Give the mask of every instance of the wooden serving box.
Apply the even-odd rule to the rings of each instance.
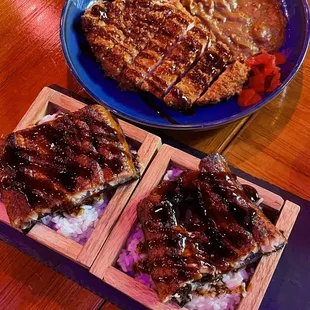
[[[89,269],[106,240],[118,218],[135,189],[139,181],[137,180],[120,186],[116,190],[105,209],[94,230],[84,246],[72,240],[61,235],[45,225],[38,223],[33,227],[27,235],[31,238]],[[71,97],[65,95],[50,88],[46,87],[40,93],[15,129],[15,131],[34,125],[46,115],[56,113],[57,111],[70,112],[75,111],[85,106],[85,104]],[[135,146],[137,150],[141,167],[141,176],[143,174],[156,153],[161,144],[161,139],[157,136],[128,123],[122,120],[118,120],[122,128],[127,139],[131,140]],[[0,208],[0,221],[10,225],[5,207],[1,203]]]
[[[167,145],[163,145],[139,184],[106,242],[102,248],[90,270],[90,272],[107,283],[149,309],[180,309],[180,307],[174,304],[162,304],[154,290],[145,286],[141,283],[116,268],[116,262],[120,252],[137,220],[137,213],[136,211],[137,203],[149,194],[152,189],[157,186],[162,179],[169,166],[179,167],[188,170],[197,170],[199,165],[200,159]],[[283,251],[283,249],[271,255],[262,257],[257,266],[248,286],[248,294],[242,300],[238,307],[239,310],[254,310],[258,309]],[[279,196],[261,187],[239,178],[241,184],[248,184],[256,188],[259,194],[264,200],[264,204],[278,213],[278,217],[276,222],[276,226],[288,238],[293,227],[300,210],[299,206],[289,201],[285,201]]]

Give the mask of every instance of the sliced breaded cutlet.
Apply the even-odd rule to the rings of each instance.
[[[225,68],[231,57],[228,47],[219,42],[213,44],[209,49],[208,48],[194,67],[184,75],[180,81],[175,85],[171,89],[164,98],[165,103],[169,106],[173,108],[186,110],[191,108],[193,104],[200,96],[203,92],[224,68]]]
[[[204,52],[209,40],[209,33],[206,27],[197,20],[195,20],[195,24],[185,35],[172,51],[170,55],[166,57],[141,85],[142,89],[150,92],[157,97],[160,98],[174,85],[178,78],[180,78],[200,56]]]
[[[233,96],[240,93],[245,82],[247,81],[250,70],[249,66],[239,61],[237,61],[230,65],[226,69],[219,77],[207,90],[194,104],[199,105],[214,104],[219,102],[222,100],[228,99]]]
[[[239,61],[231,63],[233,61],[231,52],[226,45],[216,40],[214,35],[200,20],[189,13],[178,0],[169,1],[165,0],[115,0],[113,1],[97,1],[87,9],[82,17],[82,24],[88,41],[97,60],[100,64],[106,76],[115,79],[122,90],[129,91],[143,90],[151,93],[165,102],[169,107],[186,110],[196,105],[213,104],[239,93],[248,76],[249,68],[243,63]]]
[[[125,34],[125,43],[135,49],[135,53],[132,56],[125,59],[117,59],[114,61],[115,57],[122,51],[122,47],[119,48],[119,51],[111,53],[106,59],[107,62],[115,63],[118,69],[113,78],[120,82],[122,76],[122,72],[128,65],[132,63],[141,50],[145,48],[148,43],[154,36],[162,25],[163,21],[163,15],[160,13],[163,6],[159,0],[150,2],[145,0],[129,1],[121,1],[117,0],[112,3],[112,8],[125,6],[120,16],[117,9],[116,10],[116,14],[113,14],[115,10],[112,9],[107,22],[116,25]]]
[[[31,224],[45,214],[64,211],[69,212],[77,208],[87,199],[109,187],[114,187],[139,176],[133,161],[132,155],[121,128],[117,122],[106,109],[98,105],[86,107],[76,112],[67,114],[54,120],[40,125],[15,132],[7,136],[1,143],[0,166],[0,195],[6,207],[12,226],[23,229],[29,228]]]
[[[112,2],[104,1],[100,1],[95,3],[89,8],[85,12],[82,18],[83,24],[86,34],[87,39],[92,47],[96,44],[104,45],[105,42],[98,40],[98,36],[102,33],[110,32],[112,26],[122,33],[122,40],[118,40],[109,50],[109,53],[95,53],[98,61],[101,63],[106,75],[114,79],[120,80],[120,74],[128,65],[132,63],[139,52],[145,48],[148,43],[161,28],[165,20],[166,16],[171,15],[171,11],[177,10],[173,4],[165,2],[159,0],[150,2],[145,0],[129,1],[116,0]],[[90,19],[95,26],[94,28],[85,27]]]
[[[87,9],[82,17],[82,25],[89,43],[98,61],[101,65],[106,75],[112,78],[117,79],[123,68],[135,58],[141,48],[143,48],[148,40],[152,37],[154,32],[150,32],[148,24],[144,22],[143,15],[148,13],[143,12],[141,7],[134,3],[142,4],[142,0],[134,2],[130,1],[114,1],[113,3],[108,1],[100,1],[95,3]]]
[[[124,90],[131,90],[139,88],[143,82],[155,69],[159,65],[166,55],[168,55],[175,46],[179,39],[186,35],[187,31],[193,26],[194,18],[189,13],[182,9],[167,2],[162,2],[164,3],[158,11],[158,17],[162,19],[159,29],[154,33],[154,37],[150,40],[146,46],[137,56],[132,64],[131,64],[123,71],[120,86]]]
[[[133,44],[128,44],[128,39],[122,28],[109,22],[111,16],[118,14],[122,14],[125,9],[124,5],[121,7],[112,6],[112,3],[107,1],[101,1],[94,4],[89,8],[87,9],[82,17],[82,26],[85,32],[86,37],[97,60],[101,64],[106,76],[113,78],[117,78],[121,70],[121,67],[131,60],[138,52]]]

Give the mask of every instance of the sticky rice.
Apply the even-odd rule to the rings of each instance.
[[[44,225],[48,226],[62,235],[84,245],[89,238],[109,201],[107,195],[93,205],[82,205],[80,211],[76,214],[69,214],[65,213],[57,215],[48,215],[42,218],[41,221]]]

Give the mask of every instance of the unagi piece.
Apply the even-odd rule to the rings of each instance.
[[[236,178],[231,172],[228,166],[226,159],[222,156],[217,154],[205,158],[201,161],[200,168],[201,174],[206,176],[210,183],[212,183],[215,191],[217,191],[226,202],[231,212],[239,221],[242,226],[251,232],[260,249],[264,253],[269,253],[277,250],[282,247],[285,242],[285,239],[282,233],[280,233],[264,214],[261,209],[256,206],[252,201],[248,199],[241,185]]]
[[[107,188],[116,186],[139,176],[134,164],[131,152],[119,125],[105,108],[99,105],[92,105],[75,112],[66,114],[52,121],[33,127],[12,133],[3,139],[0,144],[0,192],[1,198],[7,209],[8,216],[13,227],[27,229],[43,215],[56,212],[70,212],[77,208],[87,199]]]
[[[277,250],[284,246],[286,239],[268,219],[258,207],[247,198],[241,185],[231,173],[225,160],[220,154],[214,154],[201,161],[199,171],[185,172],[176,181],[165,181],[152,191],[150,195],[138,204],[138,216],[144,232],[148,256],[148,265],[150,269],[152,278],[156,286],[160,299],[165,302],[175,297],[181,297],[183,291],[190,292],[192,283],[210,282],[220,277],[225,273],[239,269],[255,261],[263,255]]]

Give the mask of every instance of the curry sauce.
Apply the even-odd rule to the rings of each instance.
[[[283,44],[285,37],[285,31],[287,20],[282,11],[280,3],[276,0],[262,0],[258,1],[250,0],[181,0],[182,4],[193,14],[201,18],[213,32],[217,38],[228,46],[236,59],[245,59],[258,53],[263,49],[269,52],[277,51]]]

